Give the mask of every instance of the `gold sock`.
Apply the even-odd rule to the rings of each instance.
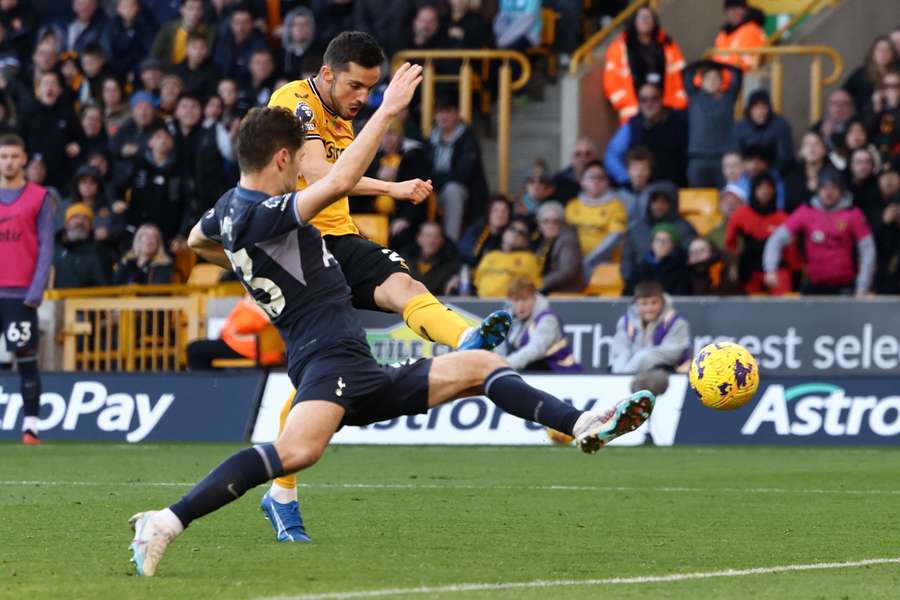
[[[430,293],[426,292],[412,298],[404,307],[402,315],[404,320],[410,329],[427,340],[442,343],[453,348],[457,347],[463,334],[470,326],[463,318],[441,303]]]
[[[283,405],[279,417],[279,434],[283,431],[288,416],[291,410],[296,390],[293,390]],[[289,474],[277,478],[273,480],[274,484],[285,489],[292,489],[296,488],[297,482],[296,474]]]

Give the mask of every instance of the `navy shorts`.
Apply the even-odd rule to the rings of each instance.
[[[339,236],[325,235],[324,239],[329,251],[339,264],[351,291],[353,306],[358,309],[386,312],[392,312],[376,306],[374,296],[375,289],[395,273],[410,273],[407,264],[397,253],[376,243],[357,235],[345,235]]]
[[[362,426],[407,415],[425,414],[428,410],[428,377],[431,366],[431,359],[420,359],[413,362],[381,366],[375,360],[366,346],[346,345],[314,357],[305,364],[298,375],[290,374],[297,391],[294,398],[294,404],[309,400],[326,400],[340,405],[347,411],[341,425]]]
[[[37,309],[24,304],[23,299],[11,298],[0,298],[0,324],[6,344],[6,350],[17,355],[34,353],[37,349],[38,335],[38,326]]]

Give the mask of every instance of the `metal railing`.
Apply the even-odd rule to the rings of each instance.
[[[809,118],[811,123],[819,120],[822,114],[824,88],[837,82],[843,73],[843,59],[835,49],[828,46],[766,46],[754,48],[710,49],[703,56],[708,58],[722,54],[752,54],[764,57],[771,68],[770,74],[771,84],[770,94],[775,112],[782,112],[784,96],[784,66],[782,60],[782,56],[808,55],[813,57],[810,67],[810,97]],[[832,71],[827,77],[823,77],[823,57],[830,58],[833,64]]]
[[[116,286],[102,286],[86,288],[74,288],[52,289],[46,291],[44,297],[48,300],[59,300],[81,298],[101,298],[116,297],[129,298],[143,296],[180,296],[192,294],[202,294],[209,296],[243,295],[244,289],[238,281],[227,281],[212,286],[204,285],[182,284],[132,284]]]
[[[482,61],[486,63],[501,61],[498,72],[498,126],[497,130],[498,142],[498,192],[506,194],[509,190],[509,156],[512,92],[524,88],[531,76],[531,65],[526,55],[516,51],[483,49],[479,50],[408,50],[397,53],[392,60],[395,69],[404,62],[421,62],[423,66],[423,80],[421,90],[421,131],[426,137],[430,135],[432,127],[436,84],[446,82],[458,82],[459,108],[462,119],[467,123],[472,123],[472,99],[476,77],[471,61]],[[459,75],[437,74],[434,65],[435,61],[460,61]],[[519,77],[513,82],[511,61],[517,62],[522,70]]]
[[[186,348],[189,341],[200,337],[203,311],[203,296],[195,294],[188,296],[177,296],[82,298],[65,299],[63,334],[63,367],[65,371],[182,371],[186,364]]]
[[[570,75],[575,76],[582,63],[589,64],[593,61],[593,50],[601,44],[614,32],[620,27],[634,14],[643,7],[648,6],[658,13],[660,0],[636,0],[631,3],[615,17],[604,27],[592,35],[575,50],[571,57],[569,68]]]

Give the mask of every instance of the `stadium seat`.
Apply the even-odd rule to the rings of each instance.
[[[383,246],[387,246],[389,237],[389,224],[388,219],[385,215],[377,214],[354,214],[352,217],[357,226],[366,238]]]
[[[721,221],[721,215],[718,210],[718,191],[713,188],[684,188],[679,191],[679,211],[682,217],[692,224],[700,235],[705,235]]]
[[[556,26],[557,22],[560,17],[559,13],[549,8],[542,8],[541,13],[542,27],[540,45],[533,48],[528,49],[527,54],[530,56],[535,56],[544,57],[546,61],[546,73],[549,78],[555,79],[557,75],[557,59],[555,47],[556,41]]]
[[[219,280],[225,270],[217,265],[209,263],[198,263],[193,267],[186,283],[190,285],[207,286],[213,286],[219,283]]]
[[[624,282],[622,279],[619,265],[615,263],[602,263],[595,268],[585,291],[585,295],[592,296],[620,297],[624,288]]]

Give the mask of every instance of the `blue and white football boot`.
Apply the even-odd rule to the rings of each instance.
[[[131,561],[134,565],[138,576],[153,576],[162,557],[168,545],[175,539],[176,535],[170,532],[164,531],[154,519],[158,511],[138,512],[130,518],[129,522],[134,532],[134,538],[129,547],[132,552]]]
[[[300,511],[299,503],[295,500],[287,503],[281,503],[274,500],[268,490],[261,500],[260,507],[265,517],[273,527],[277,542],[312,542],[305,528]]]
[[[481,321],[480,326],[471,328],[465,333],[457,350],[473,350],[477,349],[492,350],[504,341],[509,331],[512,321],[512,316],[507,310],[498,310],[491,313]]]
[[[655,397],[649,390],[642,390],[634,393],[629,397],[617,403],[612,409],[602,412],[590,412],[582,425],[577,423],[573,435],[576,443],[583,452],[594,453],[615,439],[640,427],[649,417],[655,405]]]

